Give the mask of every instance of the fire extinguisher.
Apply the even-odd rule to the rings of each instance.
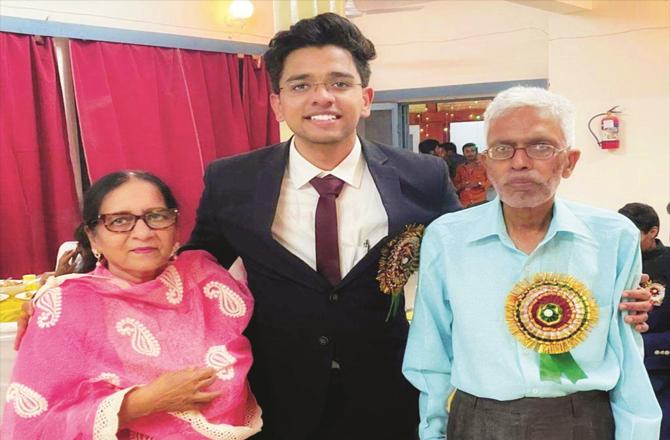
[[[598,144],[603,149],[617,149],[620,145],[619,135],[620,119],[615,115],[622,112],[618,110],[618,106],[614,106],[606,112],[597,114],[590,119],[588,125],[589,130]],[[600,138],[595,134],[591,128],[591,124],[593,120],[601,116],[605,116],[600,121],[600,131],[601,135]]]

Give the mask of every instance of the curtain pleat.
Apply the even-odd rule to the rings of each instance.
[[[71,240],[79,218],[78,205],[67,139],[65,116],[52,38],[0,33],[0,278],[19,277],[23,274],[53,270],[59,245],[64,241]]]

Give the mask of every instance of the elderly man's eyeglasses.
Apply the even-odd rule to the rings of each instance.
[[[136,215],[128,213],[122,213],[100,214],[97,219],[92,224],[102,223],[106,229],[112,232],[128,232],[133,230],[138,220],[142,219],[149,228],[155,230],[165,229],[175,224],[179,213],[177,209],[166,209],[163,208],[151,210],[141,215]]]
[[[284,87],[280,87],[280,91],[285,90],[289,95],[296,96],[306,95],[313,91],[316,91],[321,84],[329,93],[336,94],[345,94],[357,86],[362,86],[362,84],[347,80],[340,79],[326,82],[316,82],[302,81],[288,82]]]
[[[521,147],[517,147],[506,144],[497,144],[489,148],[484,152],[490,159],[497,160],[506,160],[512,158],[517,150],[524,149],[529,158],[539,160],[547,160],[564,151],[568,150],[568,147],[559,148],[548,143],[539,142]]]

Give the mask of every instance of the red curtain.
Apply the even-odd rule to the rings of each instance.
[[[0,214],[0,278],[21,276],[26,273],[40,273],[54,268],[58,247],[64,241],[72,239],[74,229],[79,221],[78,205],[67,139],[65,117],[52,39],[0,32]]]
[[[182,241],[188,239],[194,223],[195,212],[202,189],[202,176],[206,165],[215,158],[241,153],[269,143],[260,140],[279,138],[264,134],[270,131],[279,133],[277,122],[268,123],[268,105],[261,105],[260,94],[268,90],[264,69],[249,76],[255,82],[249,87],[252,104],[243,100],[240,84],[239,63],[237,55],[111,43],[74,41],[70,45],[77,105],[80,119],[82,141],[90,176],[93,181],[110,172],[122,169],[142,169],[155,173],[169,184],[180,202],[182,215],[180,220]],[[248,109],[253,109],[254,120],[264,121],[249,128]]]
[[[257,60],[248,55],[243,58],[243,94],[244,114],[250,141],[252,148],[257,148],[278,143],[280,139],[279,126],[272,111],[269,98],[271,90],[268,74],[262,59]]]

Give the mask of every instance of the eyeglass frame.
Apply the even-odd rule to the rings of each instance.
[[[530,159],[537,160],[548,160],[563,152],[567,151],[571,148],[569,146],[557,147],[547,142],[536,142],[520,147],[502,143],[497,144],[492,147],[486,147],[488,148],[481,153],[486,155],[489,159],[499,161],[512,159],[518,150],[526,150],[526,154]],[[528,147],[534,145],[545,145],[551,147],[552,151],[551,155],[545,158],[536,158],[531,156],[528,152]],[[496,158],[492,157],[492,149],[500,145],[504,145],[512,148],[512,153],[510,157],[504,158]]]
[[[308,86],[308,89],[303,91],[295,91],[291,88],[290,81],[287,86],[279,87],[279,91],[285,90],[292,96],[305,96],[318,90],[318,86],[323,86],[328,93],[334,93],[336,94],[349,92],[353,87],[358,86],[364,87],[362,83],[350,83],[342,79],[335,79],[325,82],[315,82],[299,80],[295,80],[294,87],[303,84]],[[347,89],[338,89],[334,87],[335,84],[341,82],[347,84]]]
[[[109,231],[115,233],[125,233],[133,231],[137,224],[138,220],[142,220],[149,229],[154,230],[163,230],[175,225],[179,215],[179,210],[175,208],[160,208],[156,209],[153,209],[146,212],[141,215],[137,215],[130,213],[121,212],[117,213],[99,214],[95,220],[89,223],[89,226],[95,226],[101,223]],[[122,230],[124,231],[110,229],[105,220],[106,216],[114,216],[112,215],[120,216],[122,215],[130,217],[130,216],[134,217],[134,221],[128,230]],[[152,227],[146,219],[146,216],[160,212],[164,212],[166,211],[174,214],[174,221],[169,225],[162,227]]]

